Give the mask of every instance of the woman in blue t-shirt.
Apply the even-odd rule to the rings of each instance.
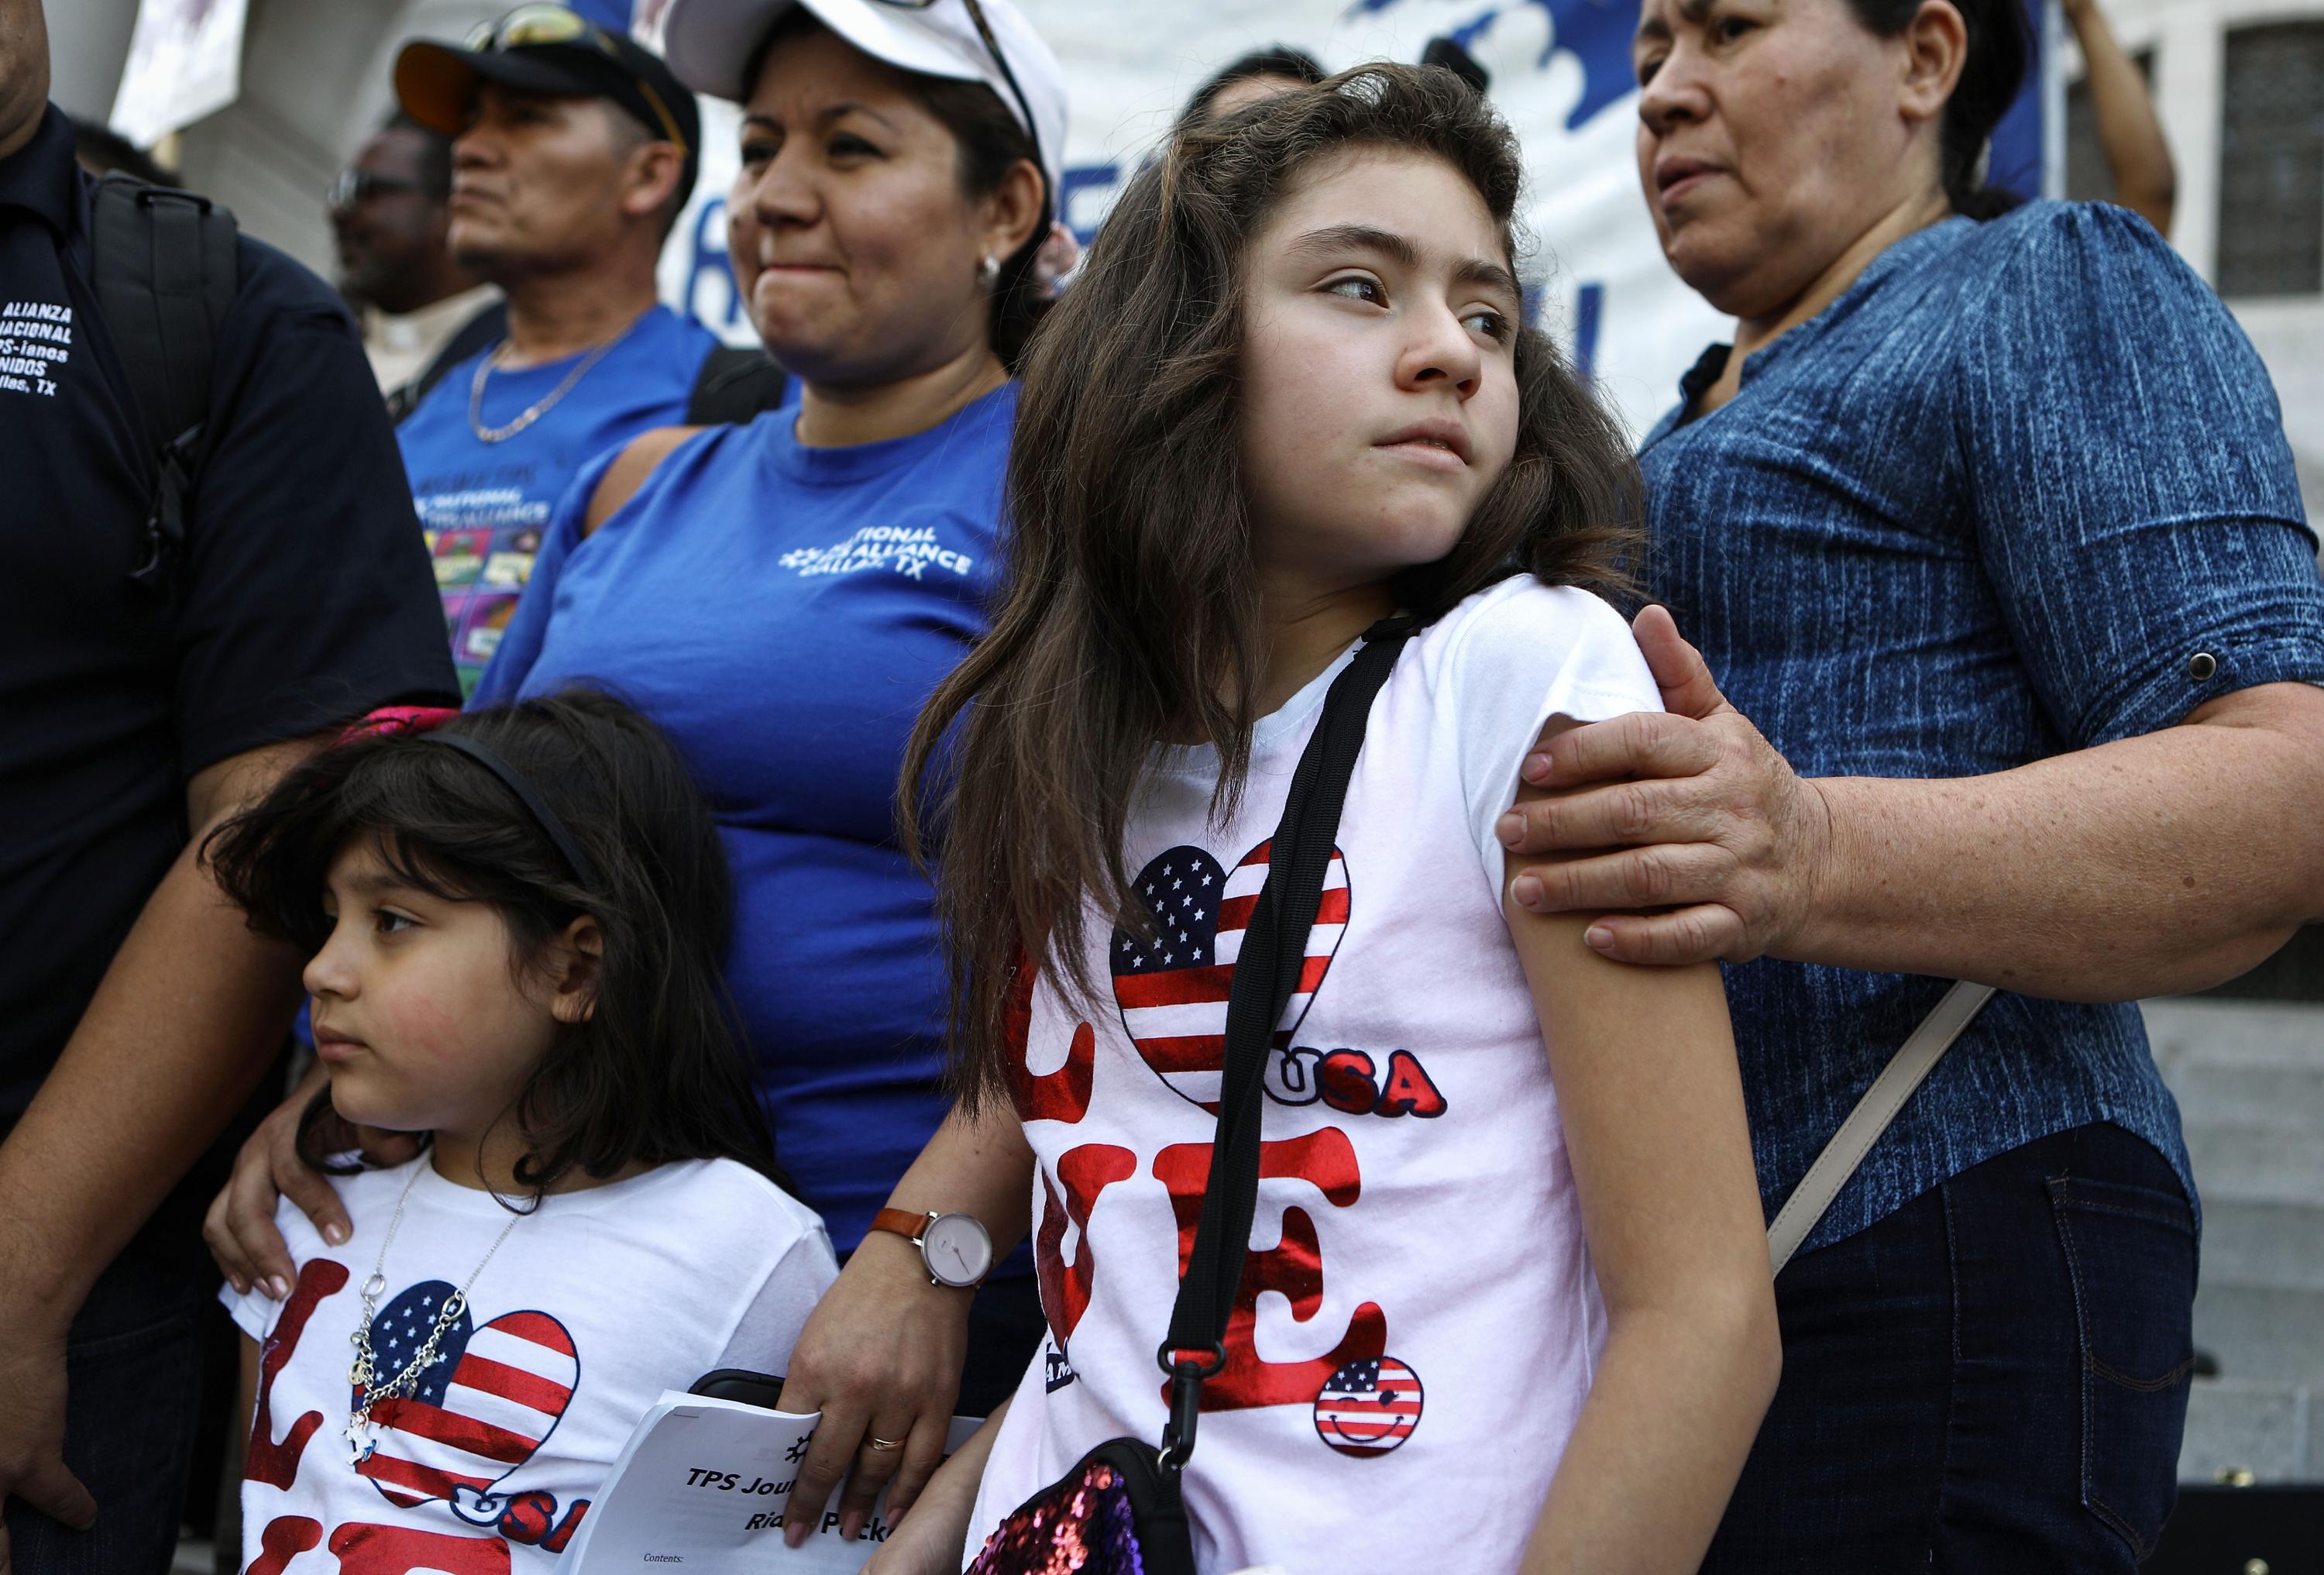
[[[1644,446],[1655,611],[1637,626],[1671,714],[1618,719],[1554,740],[1536,783],[1588,792],[1518,806],[1506,840],[1562,855],[1514,883],[1526,907],[1597,915],[1588,943],[1621,961],[1724,960],[1764,1202],[1775,1211],[1952,978],[1998,987],[1776,1278],[1784,1375],[1704,1570],[2129,1569],[2150,1551],[2172,1502],[2190,1390],[2197,1248],[2191,1167],[2133,999],[2210,986],[2255,963],[2324,906],[2324,589],[2267,373],[2217,298],[2140,218],[2115,207],[2015,201],[1982,185],[1986,149],[2025,70],[2018,0],[1644,0],[1634,44],[1645,197],[1674,271],[1737,323],[1734,343],[1706,354]]]
[[[922,702],[985,629],[1015,390],[1009,371],[1042,303],[1035,258],[1050,229],[1065,115],[1061,68],[1008,0],[942,0],[925,10],[758,0],[677,0],[667,19],[669,60],[688,86],[742,104],[741,169],[729,197],[730,252],[738,288],[763,342],[798,385],[797,402],[742,426],[654,430],[583,468],[553,517],[526,593],[475,696],[482,704],[591,685],[621,695],[670,734],[709,797],[735,874],[737,915],[727,972],[784,1165],[845,1255],[891,1200],[918,1214],[964,1208],[961,1200],[890,1196],[945,1114],[938,1059],[946,1001],[929,885],[897,848],[892,801],[905,741]],[[972,1291],[938,1285],[915,1241],[873,1230],[899,1314],[896,1349],[861,1352],[887,1385],[919,1386],[940,1411],[958,1381],[966,1409],[996,1404],[1021,1376],[1043,1325],[1028,1261],[1003,1260],[968,1312],[964,1381],[962,1309]],[[881,1433],[882,1416],[848,1416],[841,1400],[825,1427],[843,1469],[867,1432],[882,1467],[940,1450],[944,1439]],[[822,1405],[832,1394],[792,1384],[793,1406]],[[268,1162],[254,1159],[238,1186],[258,1191]]]

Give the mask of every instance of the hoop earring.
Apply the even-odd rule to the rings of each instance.
[[[980,287],[988,291],[994,290],[999,281],[1001,268],[998,259],[989,253],[982,258],[978,269],[977,277]]]

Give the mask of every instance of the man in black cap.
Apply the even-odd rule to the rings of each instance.
[[[527,5],[479,30],[464,48],[420,40],[404,46],[393,76],[401,108],[417,122],[455,136],[448,243],[458,261],[506,294],[507,337],[447,373],[397,428],[416,504],[431,551],[463,688],[473,689],[515,604],[555,503],[586,463],[650,428],[682,422],[692,389],[718,341],[705,328],[656,304],[655,269],[662,242],[695,183],[700,134],[695,100],[658,56],[561,5]]]
[[[199,1238],[202,1208],[219,1183],[201,1158],[283,1045],[300,990],[300,957],[252,934],[198,862],[203,834],[373,706],[446,700],[452,679],[389,425],[352,324],[328,286],[191,198],[93,183],[76,164],[72,126],[48,100],[47,35],[39,0],[0,0],[0,1570],[15,1575],[157,1575],[171,1563],[202,1386],[198,1321],[217,1280]]]

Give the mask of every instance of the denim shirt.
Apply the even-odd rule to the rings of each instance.
[[[2200,704],[2255,684],[2324,680],[2324,591],[2273,387],[2256,355],[2216,297],[2141,219],[2113,207],[2034,202],[1989,223],[1953,217],[1892,244],[1831,307],[1747,358],[1736,398],[1700,419],[1685,414],[1723,365],[1727,346],[1714,346],[1681,384],[1684,401],[1643,444],[1652,543],[1647,578],[1731,700],[1803,775],[1939,778],[1988,773],[2171,726]],[[2080,1124],[2111,1121],[2155,1145],[2193,1192],[2174,1102],[2158,1078],[2136,1007],[2047,1000],[1998,993],[1914,1096],[1805,1245],[1822,1246],[1869,1226],[1938,1183],[2007,1149]],[[1726,969],[1763,1198],[1770,1217],[1877,1072],[1946,988],[1942,980],[1761,960]]]

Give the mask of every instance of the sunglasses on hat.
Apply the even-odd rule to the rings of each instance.
[[[659,121],[664,136],[677,146],[682,156],[691,157],[692,149],[671,112],[651,83],[637,77],[612,34],[567,5],[549,3],[522,5],[494,20],[479,24],[467,35],[463,47],[473,52],[499,52],[533,46],[584,44],[595,49],[623,67]]]

